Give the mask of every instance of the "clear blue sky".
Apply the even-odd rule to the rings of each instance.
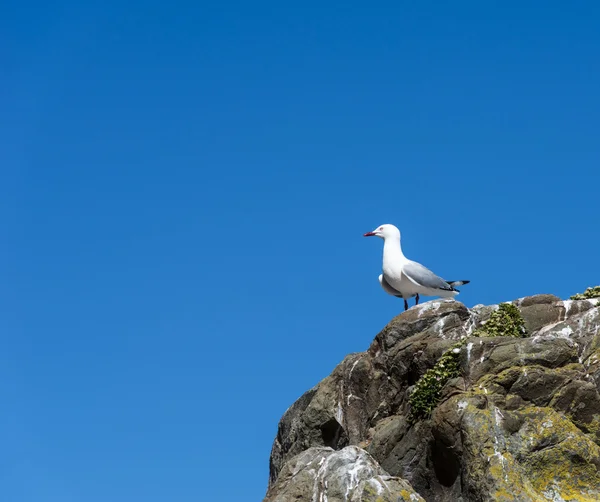
[[[472,279],[458,298],[471,307],[543,292],[566,297],[600,282],[598,212],[600,141],[600,2],[517,2],[335,2],[40,2],[5,2],[0,9],[0,120],[1,204],[0,491],[6,502],[257,501],[266,489],[269,453],[280,416],[297,397],[330,373],[347,353],[365,350],[376,333],[402,308],[402,302],[386,295],[377,284],[383,243],[361,236],[381,223],[394,223],[402,229],[404,252],[448,279]]]

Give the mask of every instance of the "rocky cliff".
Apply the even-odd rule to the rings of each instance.
[[[315,502],[400,501],[457,502],[502,501],[600,501],[600,300],[591,294],[580,299],[564,301],[550,294],[527,297],[506,304],[468,308],[454,300],[437,300],[418,305],[396,317],[377,335],[366,352],[348,355],[328,377],[297,400],[282,417],[271,452],[269,488],[264,502],[310,501]]]

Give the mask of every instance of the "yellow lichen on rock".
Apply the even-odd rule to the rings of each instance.
[[[446,415],[450,409],[460,409],[460,422],[464,435],[461,443],[463,460],[468,467],[468,476],[473,483],[479,486],[488,486],[494,501],[555,500],[591,502],[600,500],[600,447],[586,434],[561,413],[546,407],[526,406],[514,411],[498,409],[493,400],[499,396],[490,395],[483,407],[481,394],[467,392],[451,398],[441,406],[440,411]],[[594,418],[593,424],[600,424],[600,418]]]
[[[537,493],[544,495],[552,486],[552,492],[566,500],[575,500],[583,502],[600,500],[600,474],[597,466],[600,462],[600,447],[566,418],[551,408],[532,408],[524,410],[525,426],[520,432],[522,443],[529,451],[523,451],[523,460],[521,464],[524,473]]]
[[[591,435],[597,437],[595,438],[600,438],[600,415],[596,414],[594,414],[592,419],[586,426]]]

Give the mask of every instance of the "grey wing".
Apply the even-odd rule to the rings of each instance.
[[[379,281],[381,285],[385,292],[393,296],[400,297],[402,297],[402,294],[390,285],[384,277],[385,276],[381,275],[379,277]]]
[[[409,261],[403,265],[403,273],[413,283],[429,289],[435,289],[453,291],[453,287],[444,280],[422,265],[413,261]]]

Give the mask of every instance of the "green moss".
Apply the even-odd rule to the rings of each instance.
[[[525,323],[518,308],[512,304],[508,303],[502,303],[497,310],[492,313],[488,321],[474,332],[472,336],[485,337],[508,336],[517,337],[522,337],[526,336]]]
[[[459,361],[460,348],[466,342],[462,341],[453,346],[443,354],[433,368],[427,371],[417,382],[409,398],[410,408],[409,422],[413,424],[418,420],[424,418],[428,418],[439,402],[441,391],[446,382],[452,378],[459,376]]]
[[[600,298],[600,286],[595,286],[593,287],[589,287],[584,291],[586,292],[576,294],[570,297],[571,300],[582,300],[594,298]]]

